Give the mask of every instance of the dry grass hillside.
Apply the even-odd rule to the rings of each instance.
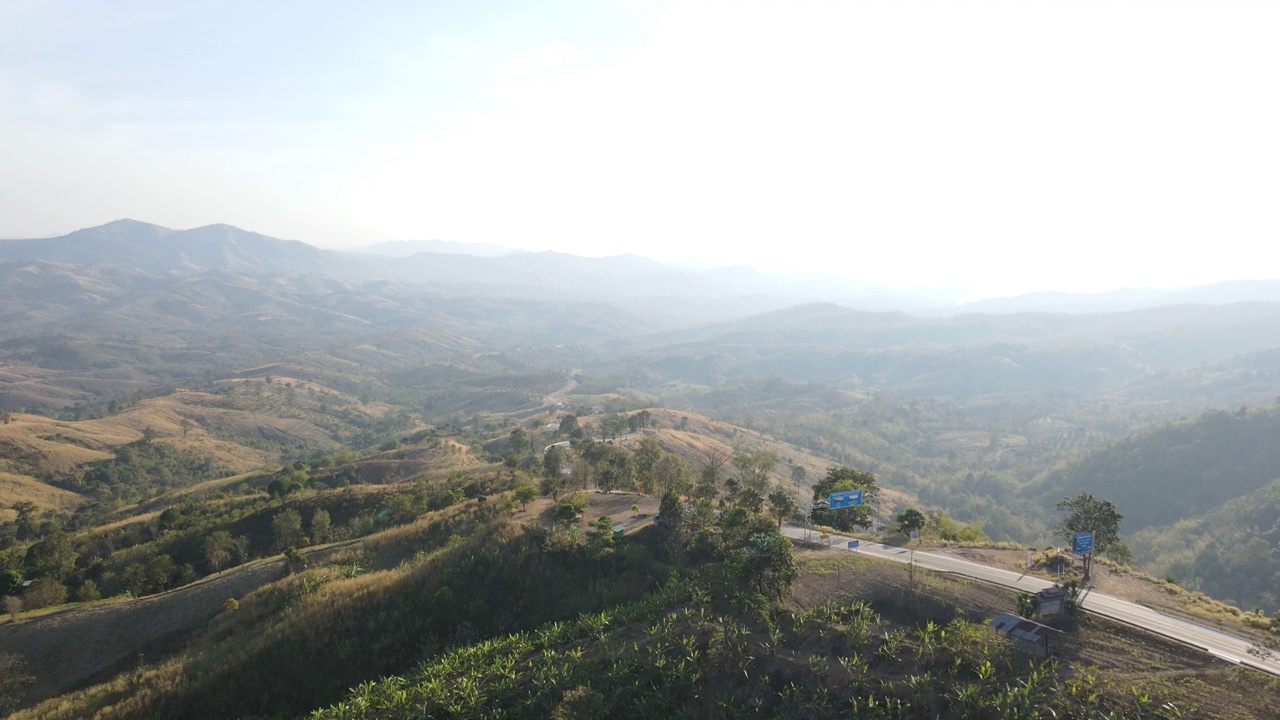
[[[0,504],[0,522],[13,521],[17,514],[12,510],[12,506],[20,502],[31,502],[35,504],[38,514],[48,510],[64,513],[71,512],[84,501],[80,496],[65,490],[51,486],[24,475],[5,472],[0,472],[0,496],[3,500]]]
[[[806,481],[799,491],[805,501],[814,483],[825,475],[828,468],[838,464],[770,436],[697,414],[665,409],[649,409],[657,428],[642,431],[642,435],[620,441],[622,447],[633,447],[640,437],[654,437],[665,451],[678,455],[696,469],[714,454],[729,458],[737,451],[769,451],[783,460],[773,473],[775,481],[785,487],[790,487],[792,467],[804,468]],[[891,519],[901,508],[919,506],[919,502],[911,493],[881,488],[878,516],[883,520]]]

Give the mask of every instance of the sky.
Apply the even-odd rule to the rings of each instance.
[[[670,262],[818,272],[889,286],[964,288],[969,299],[1042,290],[1093,292],[1122,287],[1173,287],[1280,276],[1280,3],[1215,1],[975,2],[648,1],[644,0],[419,2],[130,2],[0,0],[0,237],[52,236],[126,217],[176,228],[222,223],[334,249],[390,240],[437,239],[591,255],[636,254]]]

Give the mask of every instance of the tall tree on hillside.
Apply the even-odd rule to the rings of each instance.
[[[719,452],[713,451],[707,454],[699,471],[698,479],[694,490],[695,496],[712,500],[720,494],[721,484],[724,473],[724,467],[728,460],[727,456]]]
[[[282,550],[293,546],[303,538],[303,522],[300,514],[295,510],[291,508],[282,511],[273,517],[271,524],[277,548]]]
[[[733,458],[733,464],[738,471],[740,481],[744,486],[761,494],[765,493],[769,486],[770,475],[780,461],[777,455],[763,450],[736,453]]]
[[[636,481],[642,492],[653,495],[656,485],[655,472],[658,464],[661,460],[663,455],[661,448],[656,440],[650,436],[640,440],[633,454],[633,463],[636,476]]]
[[[573,435],[579,428],[578,420],[576,415],[568,414],[561,418],[559,426],[559,432],[566,435]]]
[[[1082,492],[1075,497],[1065,498],[1056,504],[1056,509],[1068,513],[1057,526],[1055,534],[1069,544],[1074,535],[1081,532],[1094,532],[1093,550],[1095,554],[1104,553],[1111,547],[1120,543],[1119,536],[1119,524],[1123,517],[1111,502],[1098,499],[1088,492]]]
[[[634,471],[630,453],[618,447],[610,446],[608,451],[597,465],[597,486],[603,491],[616,490],[631,490],[634,486]]]
[[[679,456],[672,454],[664,454],[654,469],[654,476],[658,487],[664,492],[674,492],[678,494],[687,494],[691,488],[692,482],[692,474],[688,466]]]
[[[779,528],[785,520],[798,512],[799,508],[794,498],[790,492],[780,488],[775,490],[768,495],[768,499],[770,512],[776,517]]]
[[[792,465],[790,472],[790,476],[792,483],[796,485],[797,488],[801,487],[807,479],[807,471],[803,466],[797,465]]]
[[[902,511],[896,516],[895,521],[900,532],[908,535],[912,531],[919,531],[925,527],[927,520],[924,514],[916,508],[909,508]]]
[[[512,457],[519,458],[524,456],[531,450],[531,445],[527,433],[521,428],[515,428],[510,434],[507,449],[507,457]]]

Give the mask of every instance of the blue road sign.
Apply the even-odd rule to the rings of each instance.
[[[1091,554],[1093,550],[1094,540],[1094,532],[1082,532],[1076,533],[1073,537],[1073,553],[1079,555],[1084,555]]]
[[[862,489],[846,491],[834,492],[829,495],[828,502],[828,507],[834,509],[862,505]]]
[[[859,545],[859,540],[849,540],[847,544],[848,545],[848,549],[853,550],[857,549]]]

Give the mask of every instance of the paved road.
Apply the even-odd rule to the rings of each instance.
[[[1251,667],[1280,677],[1280,659],[1263,660],[1248,654],[1250,641],[1221,631],[1162,613],[1140,605],[1114,597],[1090,592],[1084,596],[1081,607],[1092,613],[1135,626],[1205,651],[1226,661]],[[971,562],[950,556],[889,546],[862,540],[856,552],[906,564],[914,559],[918,566],[937,571],[952,573],[1028,592],[1035,592],[1052,585],[1050,581]],[[836,549],[847,552],[847,541],[854,538],[833,534],[827,541]],[[805,539],[805,528],[784,525],[783,534],[796,539]],[[817,540],[818,534],[811,531],[811,540]]]

